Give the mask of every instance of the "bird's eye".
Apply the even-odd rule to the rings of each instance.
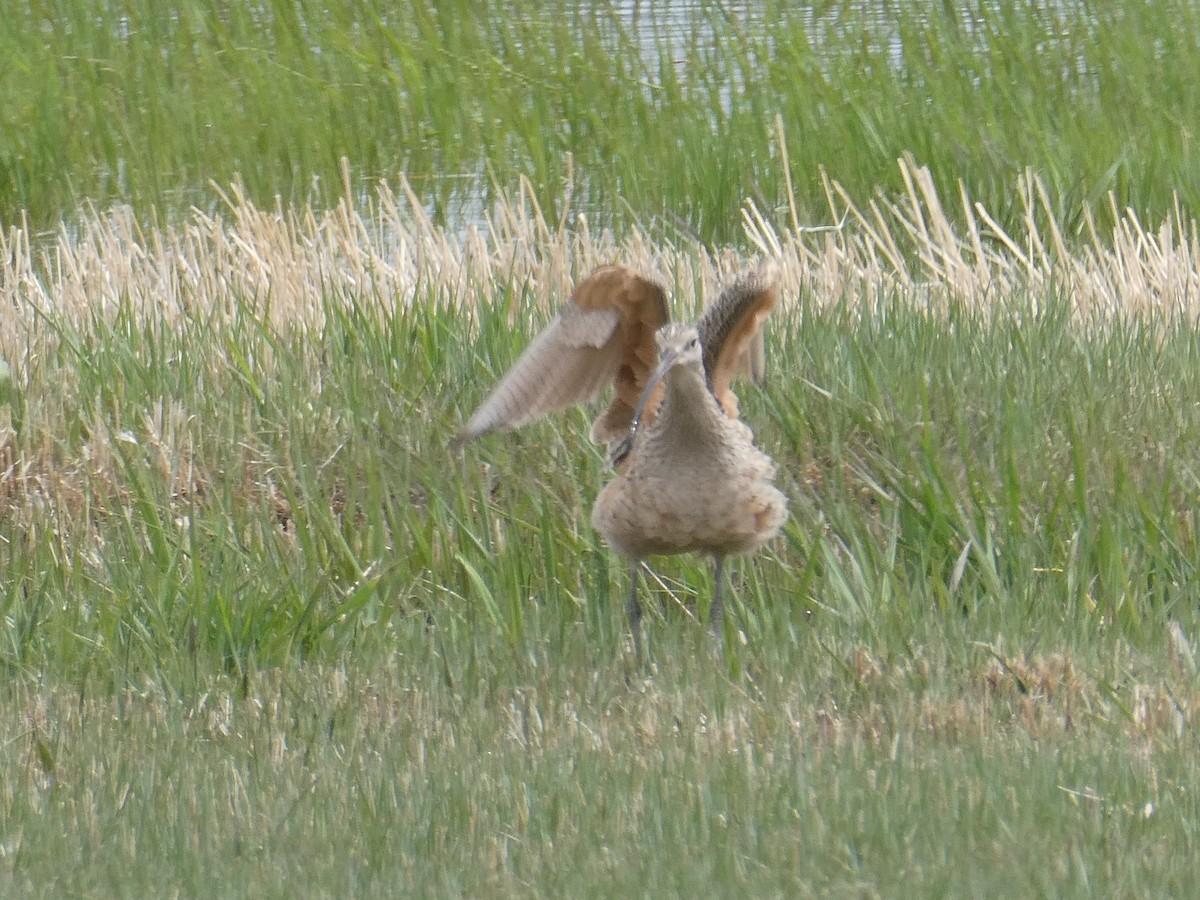
[[[694,337],[689,340],[687,344],[687,348],[690,349],[697,347],[699,343],[698,337]]]

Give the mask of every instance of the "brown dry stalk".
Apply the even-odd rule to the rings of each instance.
[[[229,314],[240,306],[260,311],[273,324],[319,325],[327,298],[402,304],[433,295],[468,309],[505,294],[504,287],[527,288],[548,307],[554,307],[576,277],[598,264],[615,261],[667,271],[681,286],[710,281],[744,261],[732,252],[711,253],[701,246],[656,245],[635,227],[619,242],[609,231],[594,231],[582,214],[566,229],[561,218],[549,223],[526,191],[459,232],[436,226],[404,184],[400,196],[384,184],[361,209],[346,201],[330,211],[255,206],[236,185],[224,194],[225,214],[216,218],[196,210],[184,224],[151,227],[140,224],[127,206],[85,214],[79,226],[38,239],[22,224],[0,233],[0,353],[17,366],[41,320],[78,327],[125,304],[137,314],[172,321],[187,315]],[[1192,314],[1200,276],[1197,224],[1178,208],[1152,228],[1130,211],[1113,210],[1116,226],[1104,236],[1085,212],[1085,233],[1069,244],[1061,231],[1043,184],[1030,173],[1015,188],[1023,212],[1023,232],[1010,234],[962,188],[957,201],[965,227],[953,222],[927,171],[907,158],[899,163],[906,189],[902,196],[857,203],[836,183],[827,183],[831,225],[799,226],[795,209],[773,217],[747,201],[743,219],[748,240],[759,252],[781,257],[785,298],[806,291],[820,305],[838,302],[866,303],[898,293],[935,308],[951,301],[980,304],[1020,291],[1036,295],[1051,284],[1070,297],[1083,318],[1161,309]]]
[[[387,308],[434,300],[467,312],[507,297],[531,298],[545,310],[555,309],[577,278],[600,264],[615,262],[664,272],[694,305],[692,285],[713,284],[747,260],[734,250],[712,251],[699,244],[658,244],[636,227],[621,237],[591,227],[585,215],[546,217],[527,187],[479,221],[455,231],[436,225],[405,183],[397,193],[385,184],[359,205],[346,199],[333,209],[258,207],[236,185],[221,194],[225,213],[216,217],[197,210],[182,224],[146,225],[127,206],[83,213],[78,225],[35,237],[24,222],[0,231],[0,360],[22,384],[32,361],[50,355],[64,332],[111,318],[120,307],[144,321],[169,325],[194,317],[257,315],[272,327],[319,328],[330,302]],[[1152,228],[1130,210],[1111,209],[1114,227],[1104,235],[1085,209],[1081,235],[1064,236],[1045,186],[1030,172],[1016,186],[1023,230],[1009,234],[961,185],[952,219],[927,170],[906,157],[898,162],[906,188],[902,196],[855,202],[840,185],[826,178],[829,224],[804,226],[795,208],[768,213],[748,201],[743,211],[744,230],[754,253],[780,258],[783,304],[804,296],[817,305],[866,305],[897,296],[936,312],[952,302],[984,307],[1000,298],[1026,295],[1031,306],[1041,302],[1049,288],[1070,299],[1082,323],[1150,311],[1196,316],[1200,282],[1198,224],[1178,207]],[[64,472],[72,468],[105,474],[112,436],[98,411],[85,459],[66,464],[35,426],[17,446],[12,428],[0,423],[0,495],[29,512],[48,496],[60,496]],[[192,470],[186,410],[158,410],[148,430],[166,476],[180,494],[194,494],[205,478]]]

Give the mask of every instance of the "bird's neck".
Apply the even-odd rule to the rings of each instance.
[[[656,430],[676,440],[694,443],[705,443],[711,440],[721,441],[724,415],[708,387],[702,371],[690,366],[677,366],[667,373],[665,394],[659,412]]]

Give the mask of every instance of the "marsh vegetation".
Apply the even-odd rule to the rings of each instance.
[[[806,26],[767,3],[759,32],[717,12],[700,14],[715,40],[656,43],[602,4],[548,18],[509,12],[484,27],[410,3],[380,14],[305,5],[81,10],[14,13],[7,81],[21,128],[0,128],[0,597],[0,885],[5,896],[562,895],[1189,896],[1198,854],[1200,354],[1196,320],[1200,259],[1185,111],[1190,5],[1162,4],[1136,20],[1080,7],[919,17],[903,10],[811,15]],[[705,559],[655,560],[648,621],[654,665],[639,672],[626,643],[622,567],[588,527],[588,510],[607,473],[580,409],[450,455],[447,439],[582,274],[609,260],[658,269],[675,289],[676,313],[690,316],[725,274],[764,254],[781,259],[783,299],[768,328],[769,383],[738,392],[757,441],[776,459],[793,514],[780,540],[733,570],[730,656],[718,667],[689,619],[711,583]],[[477,180],[461,218],[435,177],[460,171]],[[1007,86],[1007,92],[965,91],[970,71]],[[1052,25],[1058,36],[1035,55],[1027,43]],[[476,118],[484,90],[500,113]]]
[[[1154,221],[1171,211],[1176,196],[1191,210],[1200,198],[1193,130],[1200,117],[1199,9],[1195,4],[1158,0],[1137,6],[1067,2],[1044,4],[738,3],[524,2],[482,12],[471,3],[184,2],[9,4],[0,41],[4,103],[0,111],[0,221],[11,222],[25,209],[38,229],[75,219],[83,200],[105,207],[115,201],[169,216],[220,205],[212,188],[240,180],[256,203],[329,207],[345,193],[339,160],[349,159],[352,190],[365,199],[379,182],[405,175],[423,203],[448,225],[479,214],[527,180],[543,210],[588,215],[596,226],[658,225],[669,236],[721,243],[738,241],[737,211],[748,196],[767,211],[788,206],[787,176],[802,223],[812,224],[825,209],[822,168],[860,200],[903,189],[894,161],[908,152],[929,169],[941,195],[953,198],[961,180],[1007,229],[1018,222],[1010,190],[1027,168],[1044,181],[1060,225],[1075,233],[1085,208],[1108,216],[1108,195]],[[777,115],[793,158],[786,168],[778,153]]]

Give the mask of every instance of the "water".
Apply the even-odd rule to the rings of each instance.
[[[901,20],[909,30],[937,15],[939,24],[945,16],[984,54],[1002,4],[997,0],[937,5],[926,12],[882,0],[855,0],[794,5],[772,0],[718,3],[707,0],[570,0],[552,5],[547,15],[572,22],[571,39],[582,33],[617,55],[636,55],[639,63],[631,67],[630,88],[640,83],[652,101],[669,71],[690,67],[712,73],[712,78],[696,89],[695,71],[681,74],[678,82],[705,93],[696,108],[712,118],[713,134],[718,134],[741,95],[748,93],[757,72],[791,41],[803,41],[811,50],[815,71],[846,57],[848,46],[857,58],[858,47],[875,63],[881,61],[901,72],[906,67],[905,50],[920,52],[920,41],[901,34]],[[495,174],[511,184],[510,172],[490,173],[459,171],[425,176],[424,183],[416,184],[437,220],[461,226],[482,224]],[[735,45],[728,57],[722,56],[741,35],[751,36],[764,55],[742,60]],[[308,196],[317,199],[340,194],[340,182],[332,192],[316,182]],[[574,207],[588,208],[587,184],[576,184]],[[366,182],[361,200],[366,201],[374,179],[390,172],[358,172]],[[1067,14],[1079,0],[1057,0],[1049,8]],[[124,193],[120,159],[113,171],[117,195]],[[203,188],[196,188],[196,202],[215,203]],[[984,13],[994,20],[980,28]]]

